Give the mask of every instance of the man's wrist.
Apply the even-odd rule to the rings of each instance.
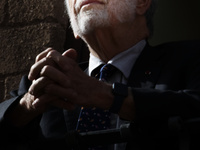
[[[118,114],[120,110],[125,98],[128,96],[128,89],[127,85],[120,83],[113,83],[112,88],[112,92],[114,96],[114,100],[112,106],[111,104],[110,112],[115,113],[117,114],[117,112]]]

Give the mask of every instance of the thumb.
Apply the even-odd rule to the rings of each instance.
[[[71,59],[76,60],[78,56],[77,51],[76,50],[71,48],[71,49],[66,50],[62,55],[63,56],[71,58]]]

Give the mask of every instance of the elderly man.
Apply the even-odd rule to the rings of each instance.
[[[135,139],[125,143],[96,148],[111,149],[178,149],[181,145],[176,134],[171,132],[169,124],[173,118],[179,118],[184,121],[188,119],[200,116],[200,46],[194,42],[191,48],[186,44],[168,44],[155,47],[150,47],[146,39],[152,34],[152,28],[151,19],[153,12],[154,4],[154,0],[65,0],[75,38],[80,38],[87,44],[90,54],[89,63],[77,65],[76,60],[77,53],[72,48],[61,54],[51,48],[44,51],[37,56],[35,63],[31,68],[28,77],[23,77],[18,91],[12,93],[15,97],[0,104],[0,130],[2,139],[13,142],[17,140],[29,147],[35,147],[39,143],[41,144],[50,139],[63,139],[68,132],[74,130],[82,132],[119,128],[120,124],[131,123],[134,127],[134,131]],[[55,145],[60,149],[62,144]]]

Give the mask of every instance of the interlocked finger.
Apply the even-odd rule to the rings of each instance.
[[[29,92],[30,94],[36,96],[34,97],[38,97],[42,95],[43,95],[45,87],[46,86],[49,84],[52,84],[53,82],[54,81],[47,79],[49,78],[43,77],[42,77],[38,78],[39,79],[33,81],[31,87],[30,85]]]
[[[31,68],[29,74],[29,76],[28,76],[30,80],[34,80],[38,78],[40,76],[40,72],[44,66],[49,65],[54,67],[58,67],[54,60],[53,61],[53,57],[61,56],[62,55],[58,52],[54,50],[50,50],[49,53],[47,49],[47,52],[45,52],[41,54],[39,54],[41,55],[37,57],[40,57],[36,60],[38,60]],[[46,57],[44,57],[42,56],[46,55]],[[42,59],[39,58],[43,57]]]

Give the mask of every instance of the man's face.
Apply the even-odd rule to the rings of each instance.
[[[89,34],[96,29],[115,25],[119,23],[126,23],[131,22],[134,20],[135,12],[136,0],[65,0],[67,6],[68,12],[70,18],[71,24],[73,31],[81,37],[85,35]]]

